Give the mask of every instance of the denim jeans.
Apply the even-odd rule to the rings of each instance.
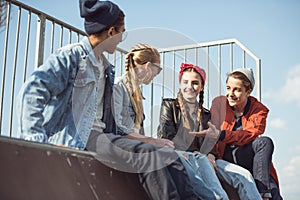
[[[207,200],[216,199],[222,199],[227,200],[229,199],[224,189],[223,189],[219,180],[212,165],[205,154],[197,154],[190,152],[180,151],[176,151],[180,157],[186,169],[195,191],[197,192],[198,196],[202,199],[209,199]]]
[[[239,166],[231,163],[224,160],[219,159],[215,161],[218,169],[218,175],[220,179],[222,179],[234,188],[238,190],[238,193],[241,200],[257,200],[261,199],[261,196],[258,191],[256,187],[255,182],[250,172],[242,167]]]
[[[271,138],[265,136],[261,136],[256,139],[252,142],[240,147],[236,150],[235,156],[237,164],[249,170],[252,174],[259,192],[262,194],[267,194],[272,196],[271,200],[281,200],[282,198],[279,192],[279,190],[276,184],[271,184],[274,182],[270,174],[270,167],[272,160],[272,155],[274,150],[274,146],[273,142]],[[227,161],[233,162],[233,160],[229,160]]]
[[[155,145],[125,138],[125,137],[112,134],[96,134],[92,131],[91,137],[89,139],[87,149],[91,151],[95,151],[97,154],[96,158],[101,162],[115,169],[126,172],[134,173],[138,173],[141,184],[151,199],[156,200],[167,200],[171,199],[178,200],[184,199],[193,200],[199,199],[194,191],[185,169],[174,149],[161,147]]]

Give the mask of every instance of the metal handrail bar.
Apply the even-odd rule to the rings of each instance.
[[[261,59],[259,58],[251,51],[248,48],[235,38],[230,39],[218,40],[214,41],[201,43],[187,45],[177,46],[165,48],[161,48],[160,47],[159,52],[168,53],[179,51],[184,51],[184,55],[187,49],[188,50],[189,50],[201,48],[207,48],[207,50],[212,47],[218,46],[218,51],[219,49],[218,56],[219,56],[218,61],[218,67],[220,71],[220,58],[221,54],[220,50],[221,46],[228,45],[230,45],[230,66],[231,72],[233,69],[233,62],[232,64],[233,56],[233,44],[235,44],[239,47],[240,47],[243,52],[243,66],[241,67],[246,67],[246,55],[248,55],[255,61],[256,65],[256,74],[255,76],[257,81],[256,86],[257,90],[256,91],[256,95],[259,100],[261,100]],[[220,85],[219,88],[220,90]]]
[[[49,15],[34,8],[27,5],[16,0],[6,0],[4,1],[10,2],[17,6],[19,6],[24,9],[27,10],[32,13],[39,15],[43,15],[45,16],[47,20],[55,22],[55,24],[61,25],[62,26],[67,29],[69,29],[80,34],[81,35],[86,35],[86,33],[80,29],[77,28],[62,21]],[[124,54],[128,53],[129,52],[121,48],[117,47],[117,51],[118,51]]]
[[[42,12],[25,4],[15,0],[4,0],[8,2],[7,6],[7,18],[6,27],[4,43],[2,73],[0,100],[0,135],[3,134],[3,125],[9,126],[8,131],[10,136],[12,136],[13,122],[15,122],[13,118],[13,110],[15,106],[14,98],[16,79],[17,70],[21,70],[17,65],[19,58],[20,60],[18,51],[19,47],[20,15],[18,21],[16,33],[16,43],[14,47],[14,56],[12,72],[12,82],[11,86],[6,86],[6,80],[8,80],[7,69],[8,42],[11,35],[10,29],[11,4],[19,7],[19,14],[22,9],[28,11],[28,17],[26,35],[25,49],[24,56],[22,81],[24,82],[26,78],[29,46],[29,42],[31,21],[32,14],[36,15],[38,19],[37,27],[36,42],[35,67],[40,66],[43,62],[45,53],[44,48],[45,41],[46,23],[51,22],[51,32],[46,31],[46,33],[50,33],[50,54],[54,52],[55,25],[60,27],[59,41],[59,46],[63,46],[63,38],[68,37],[68,42],[72,43],[72,34],[77,35],[77,42],[79,42],[81,36],[86,36],[85,32],[64,22]],[[221,48],[226,45],[229,45],[229,65],[231,72],[233,69],[233,62],[236,57],[233,53],[233,47],[234,45],[243,51],[241,67],[246,67],[246,59],[248,56],[254,60],[256,65],[256,86],[257,98],[261,100],[261,60],[251,51],[244,45],[233,37],[232,39],[216,40],[216,41],[192,44],[158,49],[160,51],[162,67],[170,61],[172,66],[172,80],[169,80],[172,85],[173,98],[175,94],[176,70],[177,61],[176,54],[178,52],[183,53],[183,57],[179,60],[186,62],[189,54],[188,50],[192,50],[195,55],[196,64],[202,59],[198,55],[201,49],[206,50],[206,57],[204,58],[207,68],[207,76],[210,77],[210,73],[212,73],[210,61],[212,52],[211,49],[213,47],[218,49],[218,55],[216,59],[212,54],[214,61],[217,61],[218,79],[218,92],[221,93],[221,70],[224,65],[222,61],[223,57]],[[116,53],[111,57],[107,53],[107,58],[114,64],[116,65],[117,60],[120,59],[119,65],[122,66],[127,51],[118,47]],[[168,77],[162,72],[162,88],[161,93],[163,99],[165,95],[165,81]],[[8,90],[11,94],[10,99],[10,106],[8,106],[4,99],[5,94]],[[150,103],[152,107],[154,103],[154,87],[152,83],[151,88],[151,96],[149,104]],[[154,129],[153,124],[154,109],[151,107],[151,136]],[[3,117],[3,111],[5,107],[10,107],[10,114]],[[208,88],[207,93],[207,102],[209,103],[210,92]],[[213,87],[208,80],[207,87],[209,88]],[[65,29],[69,31],[66,35],[63,33]],[[167,60],[168,53],[170,56]]]
[[[244,51],[255,60],[258,61],[259,58],[251,51],[244,45],[235,38],[233,38],[231,39],[218,40],[214,41],[201,43],[187,45],[177,46],[165,48],[160,48],[159,51],[162,52],[168,52],[181,50],[185,49],[185,50],[197,48],[211,47],[221,45],[234,44],[234,43],[236,44]]]

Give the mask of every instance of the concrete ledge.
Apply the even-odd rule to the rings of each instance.
[[[53,145],[37,143],[10,138],[0,136],[0,195],[1,199],[26,200],[81,200],[85,199],[92,200],[120,200],[148,200],[147,194],[139,183],[137,174],[121,172],[108,167],[96,159],[93,152],[81,151],[63,147],[58,147]],[[228,184],[221,182],[231,200],[239,200],[237,191]]]
[[[121,172],[108,167],[97,160],[93,157],[94,153],[87,152],[46,144],[42,144],[4,137],[0,137],[0,193],[1,199],[26,200],[55,200],[81,200],[86,199],[91,200],[95,199],[116,200],[122,199],[129,200],[135,200],[148,199],[146,193],[139,183],[137,174]]]

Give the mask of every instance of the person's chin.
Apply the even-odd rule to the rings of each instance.
[[[144,83],[145,85],[149,85],[151,83],[151,79],[150,81],[145,81]]]
[[[195,95],[191,94],[187,94],[184,96],[188,99],[195,99],[197,97]]]
[[[238,103],[235,101],[228,101],[228,102],[230,106],[234,106]]]
[[[112,50],[108,50],[107,53],[112,54],[115,52],[115,49],[110,49]]]
[[[191,102],[195,102],[195,97],[191,96],[189,97],[184,98],[186,99],[186,101],[193,103]]]

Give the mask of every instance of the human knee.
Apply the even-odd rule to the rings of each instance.
[[[244,168],[239,166],[240,167],[238,171],[240,175],[244,177],[244,178],[250,182],[254,182],[253,176],[252,175],[248,170]]]
[[[273,152],[274,148],[274,144],[271,138],[266,136],[261,136],[254,140],[253,144],[253,148],[255,152],[256,152],[263,149],[267,149],[272,152]]]
[[[245,179],[249,181],[253,181],[253,178],[250,172],[246,169],[238,165],[231,163],[228,162],[223,160],[218,159],[216,163],[217,163],[217,167],[219,168],[225,172],[235,176],[241,178]]]
[[[267,136],[262,136],[256,139],[261,140],[261,142],[267,144],[265,145],[273,146],[273,142],[271,138]]]
[[[230,163],[226,161],[221,159],[217,159],[216,162],[217,168],[221,168],[224,169],[225,167],[226,166]]]
[[[153,144],[145,143],[142,142],[140,143],[139,144],[135,146],[135,153],[149,153],[154,152],[158,150],[156,147],[157,146],[151,145]]]

